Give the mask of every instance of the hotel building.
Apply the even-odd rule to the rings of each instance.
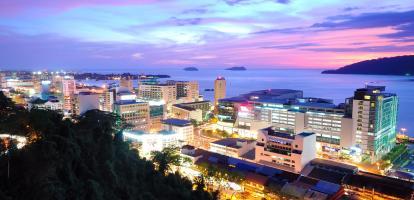
[[[299,173],[303,167],[316,157],[316,135],[313,133],[309,133],[303,132],[299,134],[295,134],[287,132],[282,131],[274,127],[270,127],[268,128],[262,129],[259,133],[257,140],[255,154],[255,159],[258,163],[283,169]]]
[[[117,101],[114,105],[114,112],[120,116],[128,123],[132,125],[132,130],[138,130],[147,131],[149,128],[149,121],[150,117],[149,104],[146,102],[137,102],[133,100],[126,100],[124,101]]]
[[[395,94],[387,93],[385,91],[385,86],[366,86],[365,88],[361,88],[356,90],[353,97],[349,101],[352,107],[352,115],[356,140],[356,143],[363,151],[371,156],[371,162],[374,162],[390,151],[394,147],[396,140],[396,129],[398,105],[398,99]]]

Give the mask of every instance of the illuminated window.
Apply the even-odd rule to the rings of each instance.
[[[364,98],[366,100],[370,100],[371,98],[371,96],[367,95],[365,95]]]

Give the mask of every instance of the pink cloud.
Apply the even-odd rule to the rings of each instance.
[[[45,9],[45,10],[57,12],[84,6],[93,6],[97,5],[101,6],[104,5],[115,6],[134,5],[138,5],[152,3],[159,1],[157,0],[66,0],[68,1],[52,0],[5,0],[0,2],[0,15],[14,15],[34,9]]]

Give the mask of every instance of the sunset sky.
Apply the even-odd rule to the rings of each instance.
[[[202,68],[217,68],[231,66],[245,66],[249,68],[335,68],[358,61],[380,57],[414,54],[414,0],[235,0],[181,0],[177,1],[169,0],[158,1],[154,0],[72,0],[68,1],[48,0],[0,0],[0,69],[108,69],[116,67],[128,68],[141,67],[181,67],[194,66]]]

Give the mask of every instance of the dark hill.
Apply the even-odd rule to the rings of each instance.
[[[324,74],[357,74],[380,75],[414,75],[414,55],[406,55],[404,56],[391,57],[385,58],[381,58],[370,60],[363,61],[348,65],[335,70],[328,70],[321,72]]]

